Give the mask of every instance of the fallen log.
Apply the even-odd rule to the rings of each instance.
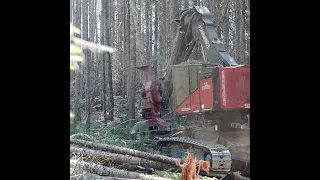
[[[136,150],[131,149],[127,148],[110,145],[87,141],[76,139],[70,139],[70,143],[87,147],[94,148],[104,151],[109,151],[113,153],[117,153],[122,154],[129,155],[137,157],[143,158],[160,162],[165,163],[172,165],[179,166],[182,161],[184,161],[176,158],[173,158],[161,155],[153,154]]]
[[[170,168],[174,165],[171,165],[164,163],[146,159],[132,156],[128,155],[116,154],[108,152],[106,152],[98,150],[94,150],[86,148],[82,148],[70,146],[70,152],[73,153],[81,153],[83,154],[92,156],[96,158],[101,158],[101,159],[114,162],[124,164],[138,165],[150,168],[152,168],[160,170],[165,170]]]
[[[171,180],[167,178],[164,178],[152,175],[147,175],[139,173],[133,172],[128,171],[114,168],[104,166],[92,163],[90,163],[82,161],[74,160],[70,160],[70,166],[74,168],[80,168],[99,175],[106,176],[116,177],[123,178],[128,178],[144,180]]]
[[[92,179],[107,180],[137,180],[139,179],[123,178],[114,177],[106,176],[102,176],[92,173],[91,173],[84,171],[83,173],[78,176],[74,176],[69,179],[72,180],[85,180]]]
[[[137,172],[147,174],[153,173],[155,170],[152,168],[139,166],[139,165],[123,164],[112,164],[114,165],[113,167],[120,169],[125,169],[125,170]]]
[[[86,138],[90,140],[91,141],[95,141],[95,138],[89,135],[80,133],[76,133],[78,134],[74,134],[70,136],[70,139],[72,139],[76,137],[81,137],[81,136]]]

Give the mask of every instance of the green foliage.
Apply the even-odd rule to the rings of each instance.
[[[110,134],[111,135],[107,134],[109,135],[107,136],[102,139],[100,139],[100,143],[106,144],[119,146],[124,147],[126,146],[126,143],[121,136]]]
[[[122,118],[121,123],[118,128],[113,127],[109,129],[108,135],[110,134],[114,136],[123,137],[121,138],[128,139],[129,137],[129,120],[128,122],[129,118],[128,111],[127,109],[122,109],[118,110],[123,113],[121,113]]]
[[[71,24],[70,25],[70,35],[75,34],[73,33],[80,34],[80,29],[76,27]]]
[[[70,41],[70,70],[75,70],[76,68],[76,64],[74,64],[78,61],[82,61],[83,59],[81,55],[82,53],[81,47],[75,44],[72,44]],[[72,39],[74,38],[74,34],[80,34],[80,29],[77,28],[71,24],[70,25],[70,39]]]
[[[72,135],[82,133],[87,133],[85,126],[85,124],[81,123],[75,123],[70,121],[70,135]]]
[[[82,52],[80,47],[73,44],[70,44],[70,53],[73,54],[80,54]]]
[[[113,127],[107,128],[108,133],[102,137],[98,134],[96,134],[92,132],[88,132],[86,129],[86,125],[82,123],[78,123],[72,122],[70,120],[70,136],[76,134],[86,134],[97,139],[100,143],[107,144],[124,147],[147,152],[155,154],[160,154],[160,152],[153,149],[147,145],[147,141],[149,138],[149,133],[143,133],[139,134],[137,138],[138,139],[137,141],[133,140],[128,140],[129,138],[129,131],[128,111],[124,109],[125,110],[121,110],[122,114],[120,115],[123,117],[122,124],[117,127]]]
[[[149,133],[142,133],[137,136],[138,141],[130,140],[126,140],[124,139],[129,139],[129,134],[130,130],[129,125],[129,121],[128,110],[126,109],[120,109],[121,114],[122,118],[121,126],[117,127],[118,128],[113,128],[109,130],[107,136],[100,140],[101,143],[109,144],[114,145],[120,146],[133,149],[152,153],[157,154],[159,154],[159,152],[147,146],[147,141],[149,138]],[[146,144],[144,145],[141,144]]]
[[[82,52],[80,46],[77,46],[73,44],[72,45],[70,41],[70,70],[74,70],[76,69],[75,62],[75,61],[79,61],[83,60],[81,59],[82,57],[76,54],[81,54]],[[70,38],[71,40],[73,36],[76,32],[76,34],[80,34],[80,29],[77,28],[71,24],[70,25]],[[74,118],[74,115],[71,111],[70,114],[70,118]]]
[[[70,118],[74,118],[74,115],[71,111],[70,114]]]
[[[149,138],[150,140],[150,132],[139,132],[137,136],[137,139],[141,141],[146,142]]]
[[[73,44],[70,41],[70,70],[75,70],[76,68],[76,64],[74,63],[77,63],[79,61],[83,61],[82,52],[81,47],[77,45]],[[80,30],[75,27],[71,25],[70,32],[70,37],[72,40],[74,33],[80,33]]]

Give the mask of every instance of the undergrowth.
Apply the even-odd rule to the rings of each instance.
[[[70,136],[77,134],[85,134],[90,136],[94,138],[100,142],[100,143],[107,144],[124,147],[147,152],[155,154],[160,154],[160,153],[147,145],[147,141],[149,138],[149,134],[145,132],[144,133],[140,133],[137,137],[138,140],[129,140],[129,131],[128,111],[126,110],[122,110],[122,120],[121,125],[115,125],[115,127],[108,127],[107,134],[100,134],[96,132],[86,130],[86,125],[83,123],[74,123],[70,120]],[[85,136],[81,136],[81,139],[88,140]]]

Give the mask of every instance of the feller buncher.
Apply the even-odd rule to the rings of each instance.
[[[216,32],[216,27],[212,20],[212,15],[206,7],[194,6],[196,7],[185,9],[180,12],[180,18],[175,21],[178,25],[171,56],[167,63],[165,70],[164,77],[156,79],[153,67],[149,66],[141,66],[137,68],[145,72],[147,81],[144,87],[141,91],[141,96],[145,103],[142,109],[141,113],[143,120],[136,123],[130,132],[133,137],[143,128],[150,132],[155,147],[163,154],[171,157],[182,158],[187,152],[191,152],[199,160],[205,160],[210,162],[212,174],[224,176],[233,172],[240,172],[242,176],[250,178],[250,65],[240,65],[231,57],[223,43],[220,41]],[[172,125],[176,119],[166,119],[164,115],[170,111],[170,107],[174,107],[176,113],[180,116],[195,117],[188,119],[193,125],[183,131],[184,136],[174,137],[176,134]],[[202,58],[197,60],[190,60],[189,58],[196,44],[200,46]]]

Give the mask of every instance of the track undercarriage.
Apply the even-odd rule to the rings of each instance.
[[[249,118],[244,120],[230,122],[225,126],[221,126],[221,130],[217,129],[217,124],[221,124],[222,120],[211,121],[212,128],[207,123],[206,127],[197,127],[186,129],[184,135],[186,137],[169,137],[171,134],[166,137],[160,137],[154,136],[155,139],[153,143],[154,147],[161,152],[161,154],[172,157],[184,159],[188,152],[193,153],[196,159],[209,161],[211,165],[210,174],[205,174],[209,176],[225,176],[231,172],[240,172],[242,176],[250,178],[250,128],[247,126]],[[213,117],[212,113],[211,115],[204,115],[203,118]],[[234,119],[229,116],[229,120]],[[215,115],[216,119],[219,116]]]

